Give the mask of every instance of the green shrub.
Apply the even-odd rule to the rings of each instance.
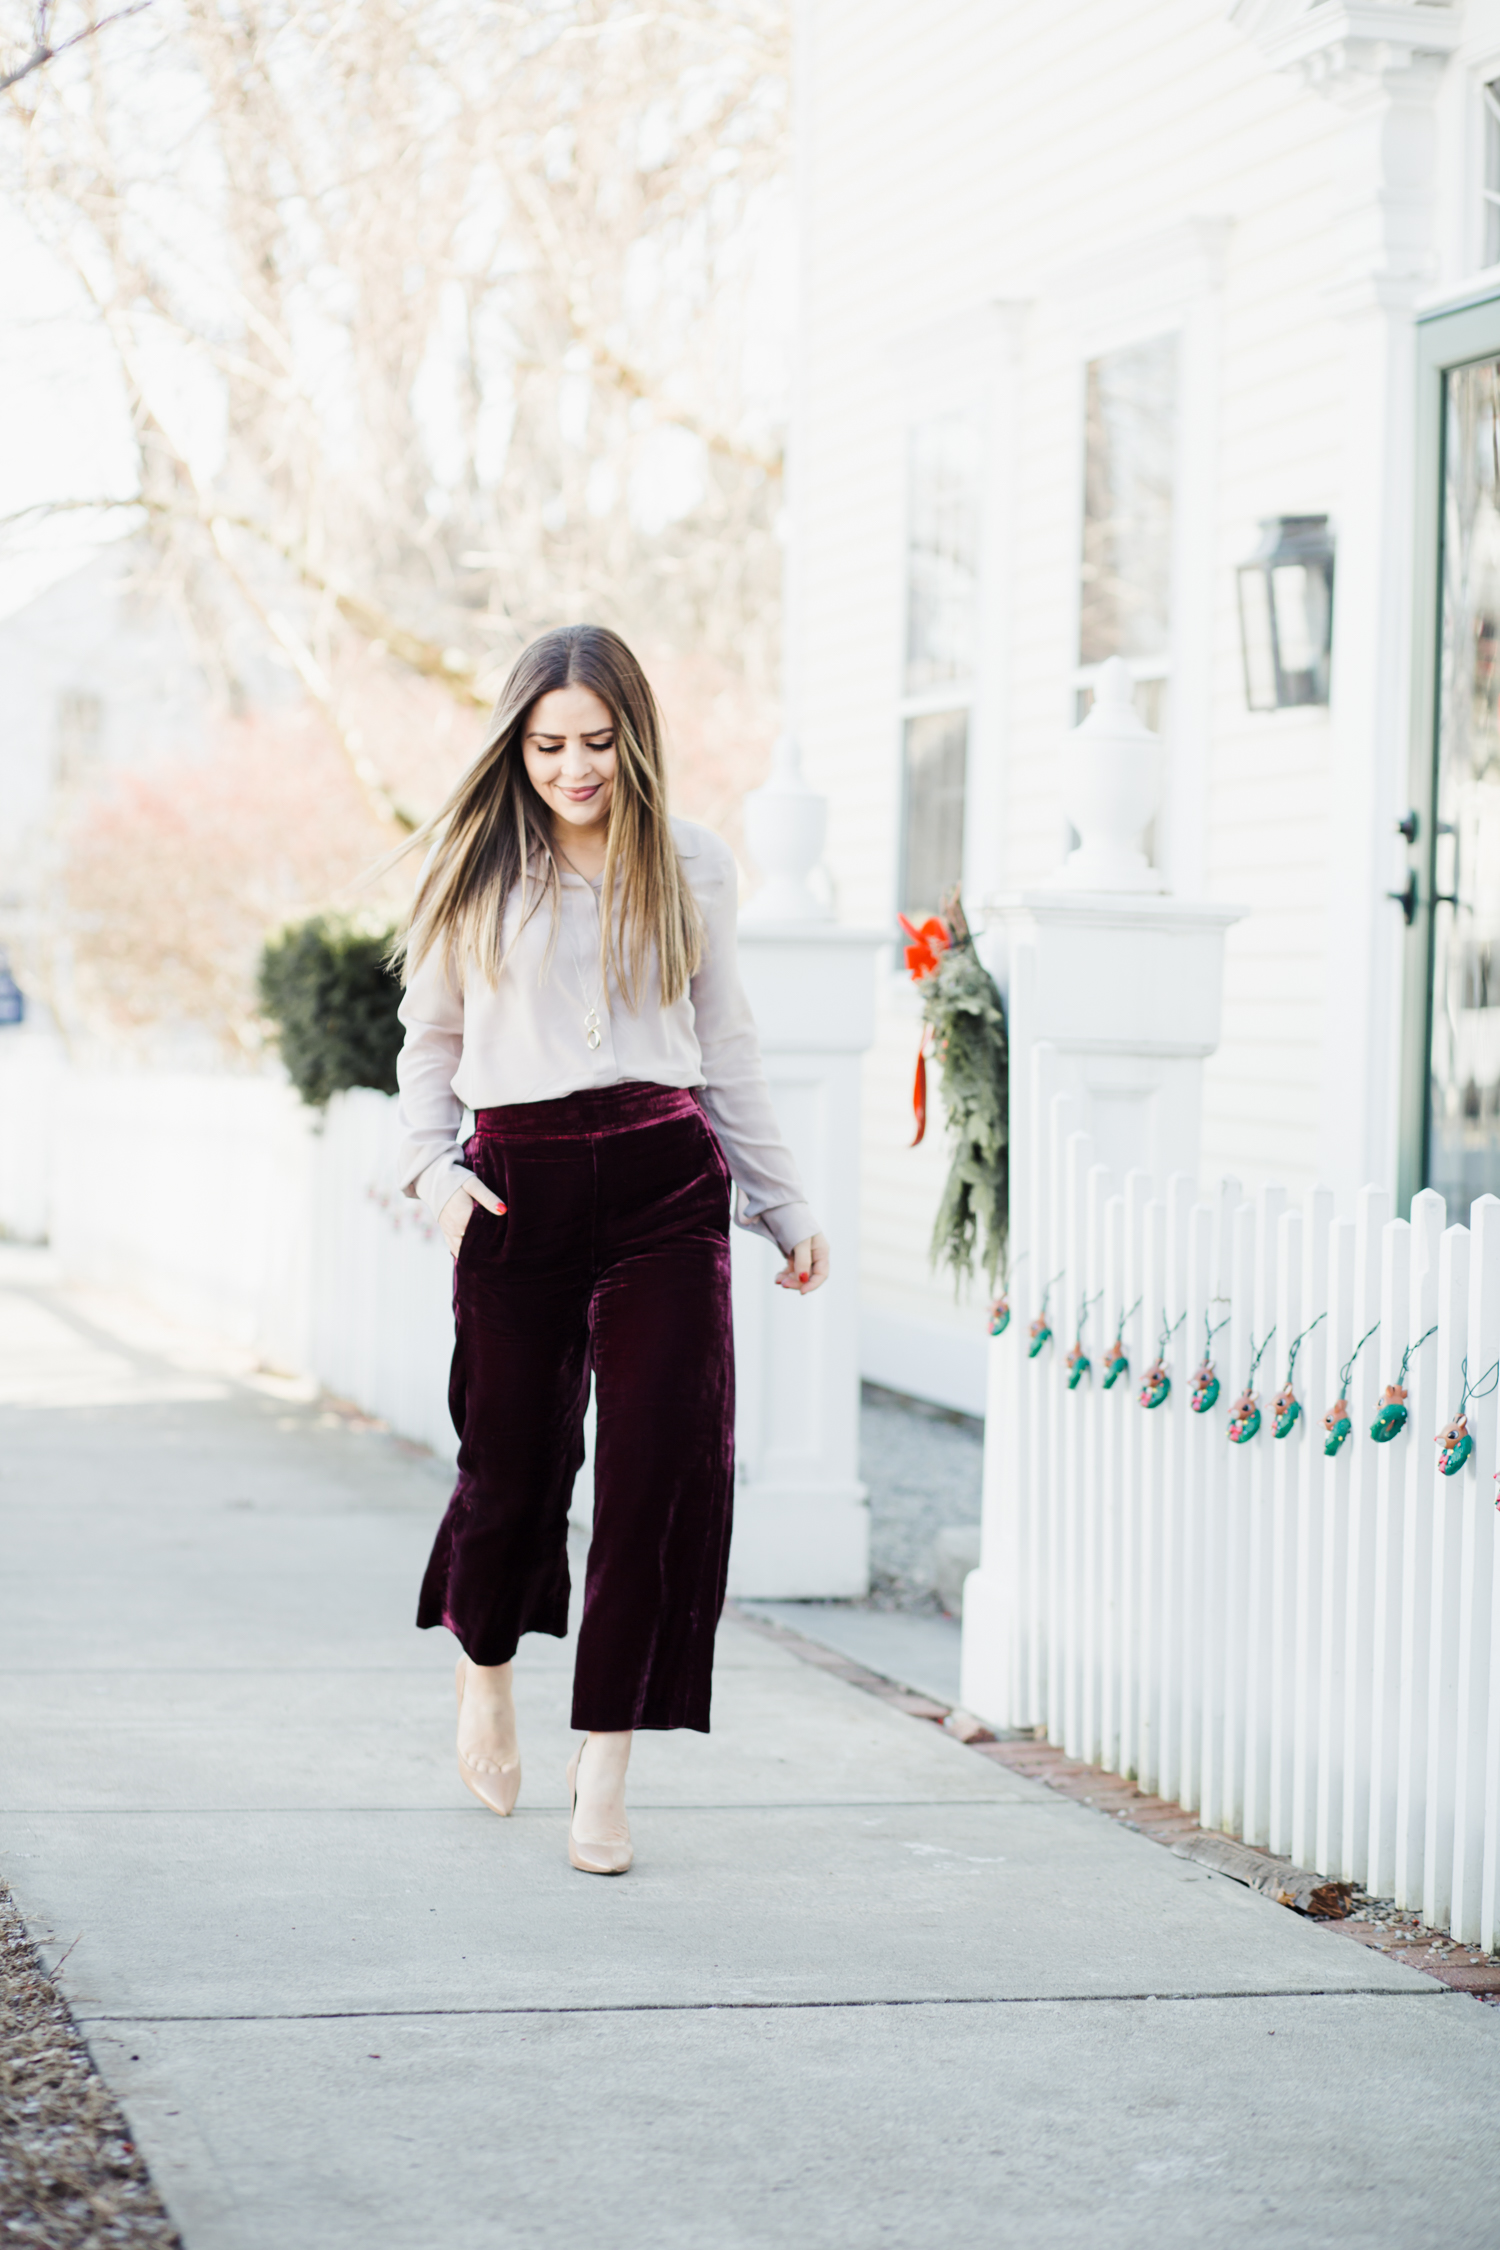
[[[375,932],[319,915],[287,929],[264,946],[257,975],[261,1009],[274,1025],[282,1060],[303,1101],[313,1107],[325,1104],[334,1093],[352,1087],[369,1087],[388,1094],[397,1091],[396,1061],[404,1033],[396,1015],[401,995],[398,979],[384,963],[392,941],[392,931]]]

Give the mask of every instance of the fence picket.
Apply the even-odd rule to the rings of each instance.
[[[1107,1239],[1104,1217],[1112,1202],[1113,1176],[1107,1166],[1094,1164],[1087,1174],[1085,1243],[1079,1263],[1084,1277],[1081,1289],[1091,1305],[1085,1326],[1085,1344],[1092,1368],[1080,1385],[1075,1404],[1083,1430],[1080,1505],[1082,1549],[1082,1614],[1081,1618],[1079,1756],[1089,1762],[1098,1762],[1102,1733],[1101,1629],[1104,1609],[1103,1560],[1103,1527],[1107,1474],[1103,1426],[1102,1358],[1107,1340]]]
[[[1034,1059],[1032,1094],[1033,1167],[1030,1198],[1029,1264],[1019,1317],[1028,1332],[1020,1342],[1026,1352],[1027,1411],[1032,1463],[1030,1546],[1034,1562],[1030,1593],[1029,1663],[1032,1724],[1044,1724],[1048,1718],[1049,1631],[1055,1569],[1053,1487],[1055,1461],[1047,1384],[1048,1358],[1046,1348],[1032,1357],[1029,1344],[1030,1321],[1041,1313],[1055,1269],[1052,1218],[1052,1184],[1058,1145],[1054,1138],[1054,1082],[1056,1063],[1052,1050],[1039,1048]]]
[[[1208,1516],[1210,1507],[1209,1451],[1213,1434],[1210,1416],[1189,1412],[1183,1416],[1185,1447],[1185,1489],[1181,1506],[1181,1560],[1179,1594],[1180,1669],[1176,1753],[1176,1795],[1187,1810],[1198,1810],[1202,1784],[1202,1695]],[[1212,1261],[1216,1212],[1210,1204],[1196,1203],[1189,1217],[1184,1365],[1191,1368],[1197,1362],[1213,1291]]]
[[[1141,1472],[1138,1494],[1137,1568],[1134,1587],[1137,1682],[1133,1771],[1141,1789],[1155,1793],[1158,1752],[1158,1708],[1160,1604],[1159,1580],[1165,1464],[1165,1417],[1181,1407],[1176,1395],[1181,1377],[1172,1341],[1158,1344],[1170,1372],[1172,1388],[1163,1406],[1142,1411]],[[1167,1204],[1154,1198],[1145,1213],[1143,1276],[1144,1311],[1154,1317],[1150,1329],[1159,1340],[1174,1316],[1168,1309]]]
[[[1244,1453],[1248,1460],[1246,1538],[1245,1715],[1244,1811],[1241,1832],[1247,1840],[1264,1845],[1269,1835],[1272,1591],[1274,1560],[1273,1482],[1275,1474],[1270,1423],[1265,1419],[1264,1357],[1252,1377],[1251,1361],[1264,1344],[1268,1355],[1275,1341],[1267,1342],[1277,1318],[1276,1256],[1280,1221],[1285,1205],[1284,1189],[1263,1185],[1256,1199],[1254,1295],[1249,1349],[1235,1375],[1235,1397],[1250,1389],[1261,1402],[1262,1428],[1235,1451]]]
[[[1284,1443],[1296,1453],[1295,1620],[1293,1666],[1291,1804],[1287,1848],[1299,1865],[1315,1865],[1323,1596],[1325,1463],[1321,1417],[1329,1392],[1329,1249],[1333,1210],[1332,1192],[1317,1187],[1308,1193],[1304,1208],[1303,1273],[1301,1326],[1306,1330],[1290,1377],[1300,1410],[1292,1435]],[[1290,1362],[1291,1338],[1280,1356],[1283,1368]]]
[[[1087,1270],[1087,1178],[1093,1164],[1094,1143],[1086,1132],[1071,1132],[1067,1140],[1060,1212],[1061,1242],[1057,1265],[1063,1270],[1055,1336],[1048,1355],[1061,1462],[1063,1581],[1058,1618],[1062,1648],[1060,1673],[1062,1743],[1072,1757],[1081,1755],[1081,1735],[1085,1545],[1084,1521],[1085,1499],[1084,1428],[1078,1393],[1068,1391],[1066,1361],[1086,1319],[1084,1277]]]
[[[1443,1418],[1437,1413],[1439,1345],[1435,1337],[1413,1354],[1408,1373],[1408,1425],[1391,1450],[1399,1447],[1402,1478],[1401,1640],[1395,1829],[1392,1886],[1398,1905],[1421,1907],[1425,1850],[1427,1721],[1430,1673],[1433,1433]],[[1442,1195],[1425,1189],[1412,1201],[1410,1227],[1411,1269],[1408,1316],[1413,1344],[1437,1323],[1440,1249],[1447,1211]]]
[[[1118,1770],[1120,1735],[1120,1554],[1130,1387],[1128,1378],[1118,1378],[1108,1393],[1102,1390],[1102,1360],[1096,1424],[1099,1435],[1100,1551],[1099,1698],[1099,1762],[1108,1770]],[[1128,1352],[1125,1312],[1130,1303],[1125,1284],[1125,1197],[1119,1194],[1109,1197],[1104,1211],[1103,1325],[1111,1341],[1117,1336]]]
[[[1374,1477],[1372,1609],[1370,1627],[1369,1754],[1369,1825],[1366,1884],[1377,1895],[1389,1895],[1394,1883],[1398,1793],[1401,1633],[1400,1575],[1404,1542],[1403,1477],[1409,1449],[1405,1433],[1375,1448],[1369,1472]],[[1411,1229],[1408,1222],[1394,1217],[1382,1229],[1380,1330],[1370,1349],[1375,1354],[1381,1393],[1401,1375],[1403,1356],[1418,1333],[1411,1319]],[[1356,1441],[1372,1444],[1366,1428],[1356,1425]]]
[[[1348,1567],[1348,1494],[1350,1465],[1348,1441],[1330,1458],[1323,1437],[1324,1530],[1317,1779],[1314,1868],[1332,1877],[1341,1874],[1344,1798],[1346,1580]],[[1329,1228],[1329,1338],[1323,1400],[1315,1409],[1321,1423],[1338,1394],[1339,1372],[1360,1332],[1355,1327],[1355,1228],[1352,1222],[1335,1220]]]
[[[1354,1364],[1347,1394],[1353,1433],[1343,1449],[1349,1457],[1345,1597],[1344,1795],[1339,1873],[1346,1879],[1363,1883],[1368,1865],[1371,1653],[1375,1539],[1374,1508],[1378,1449],[1372,1449],[1367,1434],[1378,1400],[1376,1336],[1372,1336]],[[1365,1335],[1380,1319],[1382,1229],[1389,1214],[1389,1194],[1376,1186],[1365,1186],[1357,1198],[1355,1248],[1355,1340]]]
[[[1189,1425],[1198,1419],[1189,1412],[1190,1377],[1193,1361],[1188,1315],[1189,1234],[1195,1184],[1189,1175],[1174,1172],[1167,1181],[1164,1288],[1169,1320],[1181,1320],[1173,1355],[1174,1379],[1161,1433],[1160,1509],[1156,1599],[1157,1683],[1154,1737],[1155,1787],[1159,1795],[1174,1798],[1179,1794],[1182,1682],[1182,1558],[1185,1518],[1189,1503],[1187,1476]]]
[[[1475,1453],[1455,1483],[1461,1486],[1460,1604],[1457,1661],[1452,1858],[1452,1901],[1447,1925],[1462,1942],[1476,1943],[1481,1930],[1485,1776],[1494,1621],[1493,1586],[1496,1515],[1493,1479],[1496,1457],[1496,1391],[1484,1389],[1488,1371],[1500,1358],[1500,1199],[1487,1195],[1476,1200],[1470,1209],[1470,1268],[1466,1331],[1471,1378],[1479,1389],[1466,1410]]]
[[[1465,1475],[1439,1475],[1431,1431],[1427,1435],[1428,1464],[1423,1474],[1428,1487],[1432,1534],[1428,1726],[1422,1915],[1437,1926],[1446,1926],[1451,1903],[1453,1850],[1454,1748],[1457,1707],[1462,1512]],[[1467,1351],[1464,1327],[1469,1285],[1470,1237],[1463,1226],[1449,1226],[1439,1249],[1437,1413],[1444,1424],[1457,1412]]]
[[[1202,1417],[1208,1434],[1204,1442],[1206,1475],[1203,1518],[1203,1656],[1200,1737],[1200,1821],[1207,1828],[1225,1827],[1225,1620],[1229,1596],[1229,1449],[1224,1440],[1223,1406]],[[1227,1319],[1233,1284],[1234,1241],[1241,1196],[1240,1182],[1228,1177],[1221,1182],[1215,1203],[1211,1255],[1211,1301],[1215,1321]],[[1215,1361],[1222,1374],[1225,1357],[1222,1338],[1214,1347]]]
[[[1298,1519],[1298,1429],[1285,1439],[1275,1437],[1277,1370],[1304,1318],[1303,1299],[1302,1211],[1284,1210],[1277,1221],[1275,1252],[1277,1287],[1275,1306],[1276,1334],[1262,1373],[1265,1440],[1270,1459],[1270,1579],[1268,1624],[1267,1733],[1267,1842],[1273,1851],[1286,1854],[1290,1843],[1296,1666]]]
[[[1244,1768],[1246,1723],[1247,1625],[1245,1594],[1249,1559],[1249,1458],[1244,1448],[1228,1444],[1227,1427],[1236,1375],[1250,1364],[1256,1283],[1256,1207],[1248,1201],[1237,1210],[1234,1221],[1229,1324],[1224,1333],[1225,1350],[1220,1364],[1224,1395],[1215,1414],[1216,1439],[1223,1467],[1225,1542],[1224,1606],[1220,1622],[1224,1682],[1221,1823],[1228,1832],[1241,1834],[1244,1815]]]
[[[1139,1738],[1140,1646],[1138,1589],[1140,1572],[1140,1537],[1145,1431],[1149,1418],[1135,1404],[1159,1325],[1147,1298],[1146,1250],[1151,1174],[1133,1169],[1126,1178],[1124,1301],[1129,1304],[1142,1300],[1131,1321],[1133,1347],[1129,1382],[1120,1520],[1120,1561],[1117,1579],[1118,1597],[1120,1773],[1135,1772]]]

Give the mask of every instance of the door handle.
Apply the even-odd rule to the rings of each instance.
[[[1405,925],[1409,928],[1414,922],[1419,900],[1417,875],[1414,869],[1408,871],[1407,883],[1403,890],[1387,892],[1387,897],[1401,907]]]

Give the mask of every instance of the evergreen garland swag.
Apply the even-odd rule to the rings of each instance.
[[[956,890],[945,902],[940,918],[930,918],[917,929],[900,917],[909,938],[906,966],[921,989],[924,1029],[915,1100],[919,1141],[925,1128],[925,1055],[930,1052],[938,1064],[945,1122],[952,1144],[952,1158],[933,1231],[929,1257],[935,1269],[950,1268],[957,1283],[973,1274],[977,1262],[991,1286],[1005,1263],[1008,1231],[1008,1041],[1004,1007],[999,990],[979,956]]]

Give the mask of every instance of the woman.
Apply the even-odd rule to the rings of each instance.
[[[404,936],[403,1187],[434,1210],[455,1261],[456,1333],[449,1402],[460,1440],[457,1482],[423,1581],[417,1624],[447,1626],[458,1638],[459,1766],[464,1783],[497,1813],[510,1813],[521,1781],[510,1663],[522,1632],[566,1633],[570,1590],[565,1537],[591,1376],[596,1390],[595,1515],[575,1667],[573,1725],[587,1731],[570,1764],[570,1864],[584,1872],[622,1874],[632,1861],[623,1790],[634,1728],[708,1727],[713,1640],[724,1593],[731,1523],[734,1400],[728,1233],[730,1174],[738,1184],[738,1222],[774,1240],[786,1258],[776,1283],[808,1295],[826,1280],[829,1254],[777,1129],[735,963],[736,865],[711,831],[668,817],[659,715],[641,667],[614,633],[583,625],[545,634],[521,655],[502,694],[486,745],[424,836],[436,835]],[[457,1139],[464,1109],[474,1112],[473,1136]]]

